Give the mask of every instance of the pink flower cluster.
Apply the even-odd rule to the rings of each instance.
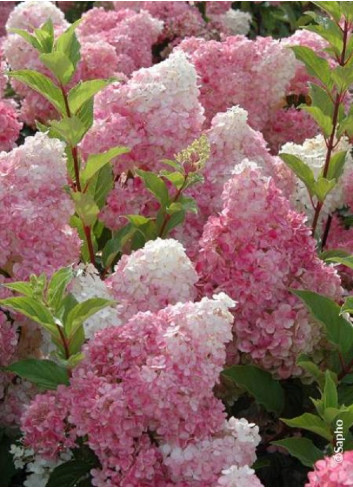
[[[295,64],[294,55],[288,50],[284,50],[279,42],[269,38],[258,38],[253,41],[242,36],[226,37],[225,42],[209,41],[193,38],[185,39],[177,48],[189,54],[200,78],[201,85],[200,92],[200,100],[205,109],[208,124],[218,112],[222,112],[235,105],[239,105],[248,111],[250,125],[257,130],[262,130],[266,125],[270,115],[278,106],[283,98],[287,87],[295,72]]]
[[[70,386],[59,388],[56,392],[37,396],[22,418],[23,441],[44,457],[53,457],[63,450],[72,446],[74,436],[85,436],[90,447],[99,458],[101,469],[92,470],[94,485],[134,486],[184,485],[189,486],[217,485],[223,481],[236,480],[259,482],[249,467],[255,461],[255,447],[259,441],[258,428],[243,419],[226,421],[223,404],[213,396],[212,388],[217,381],[225,359],[225,345],[231,338],[232,316],[227,309],[235,304],[222,293],[212,300],[204,299],[198,303],[177,304],[155,313],[148,312],[136,314],[123,326],[98,332],[85,349],[85,359],[73,372]]]
[[[8,319],[4,313],[0,309],[0,367],[7,366],[10,362],[16,350],[18,340],[17,335],[16,328]],[[0,371],[0,401],[5,395],[4,389],[8,382],[9,374]],[[1,417],[0,422],[1,424]]]
[[[134,4],[130,7],[130,2],[114,2],[114,6],[117,11],[121,9],[129,8],[133,8],[137,10],[146,11],[155,18],[163,22],[163,29],[159,34],[158,39],[158,43],[167,42],[177,43],[183,38],[189,36],[203,36],[206,32],[206,24],[199,11],[196,7],[188,4],[188,2],[170,1],[146,1],[144,2],[131,2]]]
[[[152,46],[157,40],[163,26],[162,22],[154,18],[146,12],[137,13],[132,10],[126,9],[118,11],[111,10],[106,11],[102,8],[93,8],[82,16],[82,21],[78,29],[79,40],[83,46],[87,42],[93,45],[98,42],[107,44],[113,48],[115,52],[115,57],[111,56],[105,60],[111,64],[105,66],[105,69],[114,69],[115,72],[121,72],[129,75],[134,71],[142,67],[148,67],[152,65]],[[95,71],[99,73],[99,68],[105,65],[104,58],[100,60],[97,55],[96,62]],[[106,52],[109,49],[105,47]],[[102,78],[102,74],[98,77]]]
[[[288,196],[292,194],[294,186],[294,180],[293,175],[278,157],[270,155],[263,137],[261,133],[251,128],[247,123],[248,115],[246,111],[239,107],[233,107],[226,112],[217,114],[212,121],[210,129],[205,132],[210,143],[211,153],[203,172],[205,180],[203,184],[193,187],[189,192],[196,201],[199,211],[197,215],[189,214],[183,227],[176,230],[176,236],[184,243],[190,256],[196,255],[198,251],[198,241],[202,234],[204,225],[209,217],[216,214],[222,210],[222,203],[220,198],[224,185],[231,177],[235,168],[246,158],[256,162],[264,174],[273,178],[277,186]]]
[[[18,120],[17,110],[15,105],[11,100],[0,99],[0,151],[7,151],[13,148],[19,136],[22,125]]]
[[[2,176],[0,187],[1,228],[0,235],[2,246],[2,253],[0,259],[0,267],[17,280],[26,280],[30,273],[51,273],[55,270],[77,260],[79,255],[80,241],[76,233],[69,225],[69,220],[74,211],[72,201],[63,188],[66,183],[66,159],[64,155],[64,145],[60,140],[52,139],[42,133],[36,133],[35,137],[27,137],[24,144],[8,153],[0,153],[0,171]]]
[[[224,208],[218,217],[210,217],[204,229],[196,268],[201,278],[202,291],[209,294],[222,290],[238,301],[234,316],[234,343],[230,351],[238,352],[228,360],[255,363],[283,378],[299,374],[300,370],[296,366],[296,358],[299,353],[311,353],[322,348],[322,335],[319,325],[312,320],[305,307],[288,289],[293,288],[311,290],[337,299],[341,292],[339,277],[333,267],[327,266],[317,257],[314,240],[310,236],[310,230],[305,224],[303,216],[291,210],[289,202],[275,185],[273,179],[264,176],[256,164],[245,161],[237,169],[232,179],[226,184],[222,198]]]
[[[13,1],[4,1],[0,2],[0,37],[5,35],[6,31],[5,26],[10,13],[15,6],[15,2]]]
[[[201,102],[205,109],[208,124],[215,115],[235,105],[239,105],[248,111],[250,124],[254,129],[261,130],[274,152],[285,142],[290,141],[301,143],[305,138],[314,136],[317,132],[317,127],[308,116],[300,113],[295,109],[283,112],[287,96],[307,95],[310,78],[301,62],[295,61],[294,55],[288,47],[292,45],[305,45],[322,54],[325,45],[319,36],[309,32],[303,31],[283,41],[259,37],[253,41],[241,36],[226,37],[223,42],[209,41],[194,38],[186,39],[177,47],[189,54],[201,81]],[[288,114],[290,121],[288,127],[282,121]]]
[[[208,39],[218,38],[228,35],[247,34],[250,26],[251,16],[247,13],[237,10],[231,8],[232,2],[206,2],[205,6],[206,14],[208,21],[206,22],[194,2],[166,1],[147,1],[143,2],[113,2],[116,10],[127,8],[142,12],[147,10],[153,17],[162,21],[164,26],[157,43],[160,46],[166,46],[160,54],[164,57],[168,55],[171,49],[178,44],[185,38],[192,36]]]
[[[116,145],[128,146],[131,150],[128,154],[120,156],[114,172],[118,175],[136,166],[142,166],[153,171],[162,167],[160,161],[164,158],[171,158],[179,151],[184,148],[199,136],[203,121],[203,109],[198,100],[199,93],[195,69],[187,60],[183,53],[179,52],[173,54],[166,60],[152,67],[135,72],[126,84],[113,84],[108,87],[96,97],[95,106],[95,123],[81,144],[85,154],[102,152]]]
[[[341,462],[337,462],[336,456],[326,457],[315,464],[313,471],[309,472],[308,477],[309,481],[306,485],[306,487],[352,487],[353,483],[353,451],[347,451],[343,453]]]

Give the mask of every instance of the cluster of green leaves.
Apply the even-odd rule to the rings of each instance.
[[[297,156],[283,153],[280,155],[285,162],[305,185],[309,193],[315,212],[315,216],[313,224],[313,233],[315,233],[318,218],[323,204],[327,196],[335,187],[343,172],[347,151],[334,152],[343,135],[353,136],[353,111],[352,107],[347,110],[345,106],[346,97],[349,88],[353,82],[353,38],[351,34],[353,18],[353,6],[348,2],[313,2],[316,6],[324,10],[324,14],[310,11],[306,13],[316,23],[306,26],[306,29],[316,33],[326,41],[328,46],[325,50],[332,62],[317,54],[310,47],[300,46],[293,46],[292,49],[297,59],[304,63],[309,74],[315,79],[315,83],[310,84],[309,95],[310,103],[298,106],[303,110],[309,113],[318,125],[325,139],[327,150],[325,162],[318,177],[315,177],[311,168]]]
[[[69,191],[75,203],[76,212],[71,221],[71,225],[76,228],[83,242],[82,250],[82,257],[85,262],[90,261],[95,262],[94,256],[99,250],[99,240],[106,228],[98,220],[99,211],[104,205],[109,191],[113,188],[114,182],[112,168],[110,162],[115,158],[129,151],[126,147],[114,147],[105,152],[88,156],[83,166],[78,145],[93,124],[93,104],[94,96],[114,80],[110,79],[106,80],[101,79],[81,81],[74,86],[73,78],[80,60],[80,47],[75,30],[80,21],[75,22],[62,34],[55,40],[53,23],[49,20],[32,33],[19,29],[12,30],[22,37],[38,51],[39,59],[51,73],[51,77],[32,70],[9,71],[9,76],[25,84],[42,95],[54,106],[58,114],[58,119],[50,121],[45,125],[37,121],[38,129],[48,133],[50,137],[58,138],[66,143],[67,167],[69,177],[73,183]]]
[[[81,348],[85,340],[83,324],[87,319],[102,309],[115,304],[114,302],[103,298],[91,298],[79,303],[72,294],[68,292],[67,288],[73,277],[73,271],[70,267],[61,269],[54,273],[49,281],[44,274],[38,276],[32,275],[28,282],[15,282],[4,285],[9,289],[21,295],[0,300],[0,304],[3,308],[20,313],[39,324],[49,335],[56,348],[54,355],[56,363],[50,360],[27,359],[19,361],[5,368],[28,380],[44,389],[54,389],[60,384],[68,384],[69,380],[68,373],[82,358]]]
[[[292,419],[282,419],[289,427],[307,431],[324,439],[323,448],[318,448],[311,438],[301,437],[295,437],[279,440],[272,444],[286,448],[290,454],[299,459],[304,465],[312,467],[315,462],[326,454],[333,454],[335,446],[335,431],[337,427],[337,421],[343,422],[344,450],[353,449],[353,436],[350,430],[353,425],[353,326],[351,321],[345,317],[345,313],[353,313],[353,302],[352,297],[347,298],[344,304],[340,307],[331,299],[311,291],[293,290],[292,292],[304,302],[314,319],[323,327],[328,341],[331,345],[331,351],[326,355],[325,362],[328,368],[324,371],[306,355],[300,355],[296,363],[312,378],[317,382],[320,398],[310,398],[317,413],[306,412]],[[318,441],[322,446],[322,441]]]
[[[176,155],[174,160],[164,160],[162,161],[172,169],[163,170],[158,174],[140,169],[135,169],[135,176],[142,179],[146,188],[156,199],[159,205],[159,209],[156,216],[148,217],[141,215],[127,215],[128,224],[116,232],[103,249],[102,259],[105,270],[109,270],[118,256],[124,249],[135,250],[144,246],[147,241],[156,239],[157,237],[166,238],[175,227],[183,223],[187,212],[197,212],[196,202],[193,198],[184,194],[192,186],[203,181],[201,172],[210,154],[210,146],[207,138],[203,135],[188,147]]]
[[[294,33],[297,28],[310,20],[304,13],[310,2],[301,1],[279,2],[275,5],[271,2],[265,1],[261,2],[245,1],[233,2],[233,8],[238,9],[250,13],[253,19],[249,36],[251,38],[258,36],[271,36],[275,38],[279,38],[286,37]]]

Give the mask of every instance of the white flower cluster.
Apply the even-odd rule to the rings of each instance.
[[[138,312],[150,310],[154,312],[167,306],[179,302],[194,301],[196,294],[196,290],[194,286],[198,280],[198,276],[190,260],[186,255],[183,247],[178,241],[171,239],[159,239],[147,242],[144,247],[128,256],[123,256],[116,268],[115,272],[107,281],[114,297],[119,303],[118,307],[121,311],[121,316],[125,321]]]
[[[220,22],[223,27],[228,35],[247,35],[249,32],[252,19],[251,15],[247,12],[244,12],[240,10],[229,9],[228,11],[223,14],[216,16],[212,16],[212,21],[216,18],[218,22]]]
[[[72,454],[70,450],[60,453],[58,460],[47,460],[35,454],[33,449],[22,446],[15,445],[11,445],[10,452],[13,456],[14,465],[16,469],[21,469],[26,468],[27,476],[23,486],[30,487],[45,487],[49,479],[49,477],[54,468],[63,463],[68,461],[72,458]]]
[[[302,145],[291,143],[286,143],[281,149],[280,153],[286,153],[294,155],[298,157],[306,163],[312,170],[315,178],[318,178],[324,166],[327,150],[323,135],[319,135],[314,138],[305,140]],[[330,213],[343,207],[345,203],[343,184],[347,175],[353,171],[353,159],[348,151],[345,163],[344,171],[335,187],[327,196],[320,215],[320,224],[324,223]],[[296,178],[296,184],[294,192],[291,198],[291,203],[301,212],[303,212],[308,216],[310,224],[314,216],[314,210],[310,200],[308,191],[304,183],[298,178]],[[345,151],[349,149],[349,144],[347,139],[343,138],[335,149],[334,154],[341,151]]]
[[[7,21],[6,26],[7,31],[14,28],[28,30],[32,30],[39,27],[48,20],[51,19],[55,26],[63,26],[67,25],[64,14],[60,9],[55,6],[55,2],[45,1],[28,0],[19,3],[11,12]]]
[[[85,266],[81,266],[77,273],[77,274],[70,284],[71,292],[78,301],[81,302],[91,298],[102,298],[114,300],[111,293],[104,282],[100,278],[98,273],[92,264]],[[93,337],[96,332],[107,327],[116,326],[121,324],[118,311],[114,306],[112,307],[107,307],[99,311],[84,322],[85,337],[89,339]]]

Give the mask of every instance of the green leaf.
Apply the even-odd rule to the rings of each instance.
[[[347,134],[350,138],[353,134],[353,114],[348,114],[341,122],[338,127],[337,136],[340,137],[343,133]]]
[[[346,313],[353,314],[353,298],[352,296],[348,296],[350,297],[347,297],[342,307],[341,306],[341,311],[342,313]],[[349,264],[350,262],[350,268],[352,268],[352,266],[351,264],[353,260],[353,257],[350,257]],[[347,260],[343,260],[343,264],[345,264],[345,261]],[[342,263],[342,260],[340,260],[340,263]]]
[[[118,146],[114,147],[103,153],[90,155],[87,160],[85,168],[82,171],[80,177],[84,185],[89,180],[100,170],[113,159],[120,155],[128,153],[130,149],[126,147]]]
[[[353,424],[353,404],[348,407],[344,409],[341,408],[340,412],[337,416],[336,421],[339,420],[342,422],[343,428],[343,433],[344,435],[348,433]],[[337,423],[333,424],[336,428],[337,424]]]
[[[35,29],[34,32],[37,38],[40,43],[40,51],[44,53],[49,53],[52,51],[54,42],[54,29],[52,20],[48,19],[39,29]]]
[[[303,46],[291,46],[296,58],[304,63],[309,74],[315,77],[328,87],[332,87],[330,68],[327,60],[317,55],[311,48]]]
[[[63,268],[54,273],[49,283],[48,288],[48,302],[51,307],[55,310],[59,309],[66,288],[72,279],[73,277],[73,272],[71,267],[66,267],[68,268]]]
[[[179,202],[182,206],[182,209],[186,212],[190,212],[197,213],[198,211],[197,203],[196,203],[195,199],[181,195],[178,200],[178,204]]]
[[[97,312],[109,306],[113,306],[117,303],[114,301],[102,298],[92,298],[78,304],[70,310],[65,323],[65,331],[69,337],[73,337],[78,329],[83,323],[86,320]]]
[[[353,404],[353,385],[351,384],[340,384],[338,387],[338,395],[340,404],[349,405]]]
[[[76,114],[78,110],[96,94],[100,91],[107,86],[112,83],[113,79],[105,80],[92,80],[81,82],[71,89],[68,95],[68,101],[70,109],[73,114]]]
[[[193,173],[189,173],[185,184],[183,188],[184,191],[190,187],[198,183],[203,183],[204,181],[204,176],[200,174],[195,172]]]
[[[165,183],[162,178],[158,177],[157,175],[152,172],[140,170],[136,170],[136,174],[142,178],[144,182],[146,187],[157,199],[163,207],[167,207],[169,200],[169,194],[168,189]]]
[[[0,300],[0,305],[13,310],[22,314],[45,327],[47,330],[56,335],[57,333],[57,328],[53,317],[49,309],[47,308],[34,298],[26,297],[13,297],[9,298]]]
[[[86,127],[77,116],[74,115],[69,117],[64,117],[59,121],[54,120],[50,121],[51,128],[58,132],[62,137],[69,145],[73,147],[77,146],[84,136],[86,132]]]
[[[331,299],[311,291],[298,290],[291,289],[291,292],[301,299],[307,307],[315,319],[321,323],[325,328],[328,340],[339,348],[342,353],[346,353],[350,351],[353,345],[353,328],[352,324],[340,315],[341,311],[340,307]]]
[[[341,151],[336,153],[331,157],[331,158],[327,175],[327,179],[330,180],[335,179],[337,182],[343,172],[346,159],[347,151]]]
[[[332,100],[327,91],[318,85],[311,82],[309,94],[312,102],[312,106],[316,106],[320,108],[325,115],[332,118],[334,109],[334,105]]]
[[[283,153],[278,154],[286,164],[306,186],[310,192],[315,182],[315,178],[312,169],[304,162],[299,158],[291,154]]]
[[[318,2],[313,2],[314,5],[316,5],[329,14],[332,18],[338,22],[341,18],[342,14],[341,15],[340,3],[342,2],[332,1],[320,1]]]
[[[180,172],[161,171],[160,174],[165,178],[171,182],[178,190],[183,187],[183,186],[185,182],[185,176]]]
[[[56,51],[61,53],[65,53],[73,65],[74,69],[76,69],[78,63],[81,57],[80,54],[80,44],[77,39],[75,32],[76,27],[80,23],[82,19],[79,19],[67,29],[64,33],[60,35],[55,44]]]
[[[69,347],[69,351],[70,357],[76,355],[81,354],[82,345],[84,344],[85,340],[85,334],[83,324],[76,329],[74,336],[70,338]]]
[[[313,184],[312,189],[313,192],[317,197],[320,202],[324,202],[326,197],[330,192],[336,185],[336,181],[335,179],[329,180],[323,177],[319,177],[315,183]]]
[[[303,465],[309,467],[313,467],[316,461],[322,459],[324,455],[323,452],[318,449],[310,439],[304,437],[300,437],[296,438],[294,437],[292,438],[284,439],[271,442],[271,445],[282,447],[286,449],[290,455],[300,460]]]
[[[93,467],[94,466],[90,463],[82,461],[72,460],[60,465],[54,468],[50,475],[48,482],[47,481],[46,487],[74,487],[78,485],[81,479],[86,478]]]
[[[62,324],[65,324],[69,313],[79,302],[77,300],[73,295],[73,294],[70,293],[66,295],[65,296],[62,301],[60,306],[60,310],[58,312],[59,316],[61,320]]]
[[[77,214],[80,218],[85,226],[92,226],[96,221],[99,213],[99,209],[92,196],[87,193],[75,192],[71,194],[75,204],[75,209]]]
[[[326,250],[321,253],[320,255],[320,259],[321,259],[328,263],[337,261],[339,264],[339,259],[349,257],[350,253],[344,250],[340,249],[329,249],[331,250]],[[353,266],[353,260],[352,262],[352,268]]]
[[[305,354],[301,354],[298,358],[296,363],[300,367],[307,371],[318,383],[321,388],[324,388],[325,380],[325,375],[315,363],[311,361],[309,357]]]
[[[337,388],[335,383],[329,371],[330,370],[326,370],[325,375],[325,382],[323,394],[322,398],[323,402],[323,405],[324,409],[331,408],[337,408],[338,406],[338,399]]]
[[[103,250],[102,257],[103,263],[105,268],[109,268],[113,263],[117,256],[122,250],[125,243],[131,237],[134,232],[133,227],[130,223],[119,230],[112,239],[108,241]]]
[[[353,82],[353,68],[350,64],[346,66],[337,66],[331,73],[331,77],[336,86],[338,91],[343,92],[348,89]]]
[[[32,287],[30,283],[26,282],[22,281],[24,282],[17,282],[7,283],[1,284],[5,287],[21,294],[28,297],[32,297],[34,292]]]
[[[86,132],[92,127],[94,118],[93,111],[94,106],[93,101],[93,97],[85,102],[77,112],[76,114],[84,126],[86,130]]]
[[[185,218],[185,211],[184,210],[177,212],[173,213],[169,219],[168,220],[163,232],[163,238],[167,236],[170,231],[176,227],[184,222]]]
[[[107,196],[114,186],[114,177],[111,165],[107,164],[98,172],[95,175],[90,181],[87,191],[88,194],[92,196],[95,202],[100,209],[105,205]]]
[[[279,414],[281,413],[284,407],[284,392],[279,382],[272,377],[271,374],[257,367],[248,365],[246,366],[237,365],[223,370],[222,375],[228,377],[237,383],[241,387],[247,391],[250,395],[254,397],[257,402],[265,407],[269,411]]]
[[[30,70],[19,70],[17,71],[12,71],[8,73],[9,77],[13,78],[25,84],[42,95],[63,115],[66,113],[65,108],[65,103],[62,94],[60,90],[49,78],[42,74],[38,72]]]
[[[127,215],[125,216],[135,227],[139,227],[143,225],[148,223],[150,220],[150,218],[145,217],[141,215]]]
[[[312,432],[317,434],[331,442],[332,438],[332,435],[330,430],[324,421],[320,417],[310,413],[305,413],[297,418],[287,419],[281,418],[282,421],[290,427],[295,428],[305,429]]]
[[[7,367],[6,370],[14,373],[19,376],[28,380],[41,388],[55,390],[60,384],[69,385],[69,377],[66,369],[49,360],[26,359],[15,363]]]
[[[308,31],[314,32],[330,43],[336,55],[338,56],[341,54],[343,47],[343,37],[342,32],[337,24],[333,21],[329,19],[325,19],[325,22],[320,25],[309,25],[305,26],[305,30],[310,30]]]
[[[12,28],[8,30],[10,33],[14,33],[20,36],[36,49],[40,51],[41,49],[41,45],[37,38],[29,33],[28,31],[20,29],[14,28]]]
[[[344,2],[339,2],[342,12],[347,21],[350,22],[353,20],[353,7],[349,1],[342,1]]]
[[[53,52],[49,53],[41,54],[39,58],[42,63],[54,74],[57,79],[61,84],[66,85],[71,79],[74,73],[75,69],[71,61],[68,56],[61,52]]]
[[[305,111],[309,113],[313,118],[321,129],[325,136],[329,137],[333,129],[332,121],[330,117],[323,112],[319,107],[314,106],[300,105],[300,108]]]
[[[164,164],[169,166],[173,168],[179,172],[182,172],[183,170],[183,169],[182,165],[177,162],[173,160],[167,159],[163,159],[161,162]]]

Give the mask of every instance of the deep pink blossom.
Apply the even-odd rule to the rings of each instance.
[[[345,451],[342,455],[342,459],[337,461],[337,455],[329,457],[325,457],[325,458],[316,462],[313,471],[309,472],[308,477],[309,481],[306,485],[306,487],[352,487],[353,483],[353,451]]]

